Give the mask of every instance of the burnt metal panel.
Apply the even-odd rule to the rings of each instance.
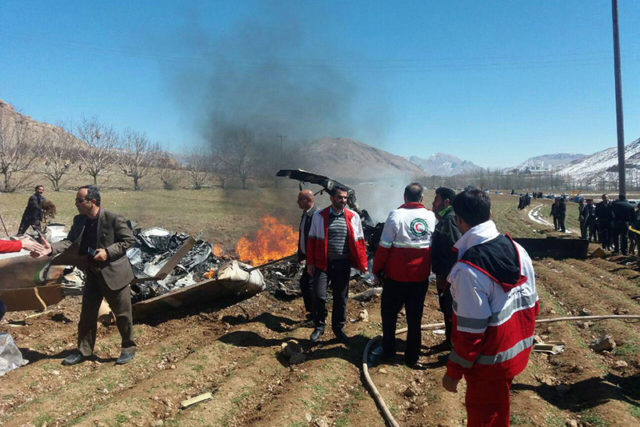
[[[587,240],[575,239],[545,238],[515,238],[513,239],[526,249],[531,258],[545,258],[564,259],[568,258],[587,259],[588,247],[589,243]]]

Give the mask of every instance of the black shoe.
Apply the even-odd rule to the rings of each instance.
[[[310,336],[310,341],[316,343],[314,342],[318,342],[320,338],[324,333],[324,328],[318,327],[316,327]]]
[[[122,351],[120,357],[114,362],[118,365],[121,365],[126,364],[133,360],[135,356],[135,351]]]
[[[62,364],[63,365],[68,366],[75,365],[84,361],[85,357],[79,352],[74,352],[63,359]]]
[[[334,333],[338,341],[342,342],[340,343],[348,344],[349,342],[349,337],[345,334],[343,330],[337,330],[339,331],[334,331]]]

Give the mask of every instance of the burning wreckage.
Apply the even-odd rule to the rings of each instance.
[[[130,223],[137,243],[126,252],[136,276],[131,285],[134,318],[141,319],[153,313],[204,301],[245,299],[267,289],[279,297],[290,297],[301,295],[297,285],[303,267],[295,261],[295,254],[283,257],[283,253],[292,253],[297,249],[297,233],[287,226],[289,246],[279,248],[278,258],[253,257],[256,267],[225,256],[210,243],[183,233],[175,233],[160,227],[141,229]],[[41,310],[62,300],[65,296],[81,294],[84,281],[83,272],[68,266],[77,254],[77,247],[72,245],[69,249],[51,260],[31,258],[26,251],[0,256],[0,270],[5,279],[0,285],[0,297],[6,304],[8,311]],[[321,191],[329,191],[337,185],[348,188],[348,206],[360,214],[371,259],[378,243],[383,224],[374,224],[366,210],[358,208],[354,189],[329,178],[301,170],[280,170],[276,176],[287,177],[306,183],[316,184],[322,187]],[[57,241],[66,237],[63,224],[50,225],[48,240]],[[372,276],[362,277],[354,269],[352,277],[360,283],[360,288],[369,286],[372,282]],[[272,218],[266,218],[263,222],[267,229],[263,238],[268,239],[283,233],[270,230]],[[236,249],[236,253],[247,241],[243,239]]]

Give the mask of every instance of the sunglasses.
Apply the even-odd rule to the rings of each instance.
[[[82,203],[86,201],[91,201],[91,199],[80,198],[76,198],[75,201],[77,203]]]

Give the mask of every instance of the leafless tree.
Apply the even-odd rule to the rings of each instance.
[[[186,167],[192,183],[193,189],[198,190],[202,188],[208,177],[211,167],[211,156],[206,154],[198,153],[192,153],[187,156],[186,163]]]
[[[140,190],[140,180],[147,175],[150,170],[156,163],[158,159],[159,148],[157,144],[151,142],[144,133],[140,133],[129,129],[124,132],[122,137],[118,153],[117,163],[122,172],[128,177],[132,178],[135,192]]]
[[[258,147],[254,133],[247,129],[235,127],[230,127],[222,130],[215,138],[212,142],[213,156],[216,159],[217,167],[239,178],[243,189],[247,189],[247,180],[255,169],[255,164],[258,158]]]
[[[157,156],[157,167],[159,170],[159,177],[163,184],[164,190],[174,190],[177,186],[179,171],[180,167],[172,156],[165,152],[160,152]]]
[[[42,173],[51,183],[54,191],[60,191],[61,180],[69,170],[72,164],[78,161],[78,155],[80,148],[74,136],[62,128],[61,128],[50,134],[50,138],[42,143],[43,159]]]
[[[13,192],[17,187],[23,183],[28,176],[24,175],[20,177],[16,177],[16,173],[27,171],[41,154],[40,148],[43,144],[36,144],[30,137],[27,122],[13,118],[8,114],[0,111],[0,172],[3,176],[3,186],[1,191],[6,192]]]
[[[86,143],[86,147],[78,152],[78,156],[88,174],[93,177],[94,185],[97,185],[97,179],[99,175],[105,172],[116,160],[116,149],[118,141],[116,132],[111,128],[99,122],[96,118],[90,119],[83,118],[81,122],[76,128],[76,136]]]

